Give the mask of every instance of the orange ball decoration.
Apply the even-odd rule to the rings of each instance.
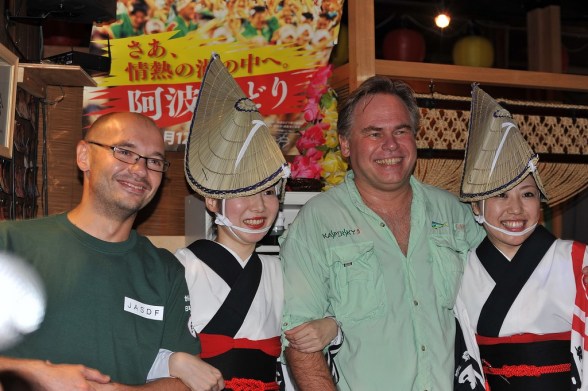
[[[494,49],[491,41],[484,37],[476,35],[471,35],[459,39],[455,44],[453,48],[453,64],[460,65],[482,67],[491,67],[494,60]]]
[[[400,28],[388,32],[384,38],[383,45],[383,58],[389,60],[409,61],[418,62],[422,62],[425,57],[426,46],[424,38],[422,34],[416,30],[405,28]]]

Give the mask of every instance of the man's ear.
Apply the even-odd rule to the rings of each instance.
[[[337,136],[339,137],[339,141],[341,153],[343,157],[348,158],[350,155],[349,140],[346,138],[342,136]]]
[[[205,205],[207,209],[211,212],[215,213],[220,211],[220,206],[221,200],[217,199],[209,198],[205,198]]]
[[[76,158],[77,164],[80,170],[85,173],[85,172],[89,171],[90,167],[90,144],[82,140],[82,141],[78,142],[76,149]]]

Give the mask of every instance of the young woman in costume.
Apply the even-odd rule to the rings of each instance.
[[[213,56],[208,66],[199,94],[186,151],[185,172],[190,186],[204,198],[207,210],[214,214],[217,227],[216,240],[198,240],[187,247],[176,252],[176,256],[185,267],[191,305],[190,331],[199,337],[202,347],[201,359],[221,371],[226,389],[241,390],[277,390],[277,360],[281,352],[280,332],[283,303],[282,269],[277,256],[255,253],[256,246],[272,226],[278,213],[280,200],[289,169],[279,148],[253,102],[247,98],[221,62],[219,56]],[[300,350],[320,351],[338,335],[338,325],[333,319],[325,318],[300,326],[288,339]]]
[[[539,223],[541,215],[541,201],[546,201],[547,197],[537,171],[537,156],[523,138],[512,116],[478,86],[473,87],[469,134],[460,197],[462,201],[471,202],[476,219],[487,230],[487,236],[476,249],[470,251],[455,309],[463,334],[456,337],[456,354],[455,389],[463,390],[484,389],[484,376],[487,382],[485,386],[493,391],[512,390],[587,390],[588,386],[582,383],[584,368],[585,332],[586,289],[582,281],[582,268],[588,261],[588,254],[585,243],[557,239]]]

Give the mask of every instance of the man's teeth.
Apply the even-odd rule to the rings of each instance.
[[[400,158],[389,158],[387,159],[378,159],[377,158],[376,163],[384,165],[392,165],[400,163],[402,159]]]

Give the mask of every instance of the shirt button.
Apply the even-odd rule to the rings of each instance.
[[[385,227],[387,225],[383,222],[381,222],[380,225],[381,227]]]
[[[415,306],[418,306],[419,304],[420,303],[416,300],[413,301],[413,302]]]
[[[288,326],[288,322],[284,322],[283,325],[284,326]]]
[[[422,345],[421,348],[422,351],[425,351],[426,349],[425,345]]]

